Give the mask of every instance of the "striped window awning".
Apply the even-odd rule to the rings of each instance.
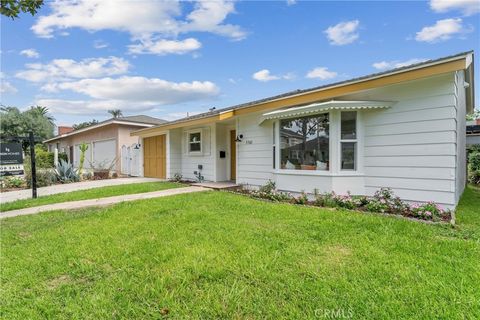
[[[269,112],[262,115],[262,121],[276,119],[307,116],[311,114],[317,114],[332,110],[358,110],[381,109],[389,108],[397,102],[389,101],[350,101],[330,100],[332,101],[311,104],[302,106],[292,107],[285,109]]]

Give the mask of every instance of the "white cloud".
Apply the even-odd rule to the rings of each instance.
[[[286,1],[288,6],[294,5],[298,2],[295,0],[288,0]]]
[[[114,30],[130,33],[135,40],[158,34],[165,36],[176,36],[181,33],[190,32],[210,32],[236,39],[241,39],[245,37],[245,33],[239,26],[223,23],[228,15],[235,12],[233,1],[225,0],[196,2],[192,11],[183,20],[182,4],[178,1],[156,1],[152,0],[136,1],[96,0],[81,0],[73,2],[66,0],[57,0],[50,3],[51,14],[40,16],[32,27],[33,32],[38,36],[48,38],[54,36],[55,31],[73,28],[80,28],[92,32],[103,30]]]
[[[390,69],[399,68],[414,64],[423,62],[427,60],[428,59],[424,59],[414,58],[404,61],[400,61],[396,60],[392,61],[385,61],[377,62],[372,64],[373,67],[379,70],[385,70]]]
[[[326,33],[327,37],[332,45],[344,45],[352,43],[359,38],[359,34],[358,34],[357,30],[359,26],[359,20],[351,20],[353,21],[342,22],[334,26],[331,26],[323,32]]]
[[[296,77],[293,73],[289,73],[282,75],[272,75],[268,69],[263,69],[254,73],[252,76],[253,79],[263,82],[267,82],[269,81],[282,79],[289,80],[290,80]]]
[[[121,78],[84,79],[79,81],[50,84],[50,89],[55,91],[64,90],[68,90],[88,96],[91,99],[74,100],[70,100],[50,98],[41,98],[36,101],[37,104],[47,106],[53,113],[57,113],[77,115],[91,115],[104,114],[107,109],[118,108],[125,112],[133,113],[157,110],[161,106],[212,99],[219,94],[219,89],[214,83],[207,81],[202,82],[198,81],[177,83],[155,78],[135,77],[119,77]]]
[[[174,104],[184,102],[200,100],[213,97],[219,94],[219,88],[213,83],[208,81],[179,82],[181,83],[172,82],[156,78],[135,77],[124,76],[119,78],[83,79],[78,81],[68,82],[63,82],[55,84],[50,84],[46,91],[70,90],[79,93],[84,94],[92,98],[106,100],[137,101],[154,103],[157,105]]]
[[[120,109],[126,113],[132,113],[149,111],[155,108],[155,104],[147,102],[140,102],[132,103],[131,101],[113,100],[69,100],[63,99],[42,98],[35,100],[35,104],[49,107],[50,113],[57,114],[80,115],[104,115],[108,109]]]
[[[271,75],[269,70],[268,69],[264,69],[254,73],[252,76],[252,78],[259,81],[266,82],[280,79],[280,77],[278,76]]]
[[[6,75],[2,72],[0,70],[0,93],[15,93],[19,91],[10,83],[10,82],[6,80]]]
[[[198,50],[202,45],[199,41],[193,38],[189,38],[180,41],[174,40],[169,40],[161,39],[157,41],[154,41],[150,39],[145,40],[141,40],[140,44],[129,45],[129,53],[136,54],[154,54],[158,55],[175,54],[184,54],[193,51]]]
[[[235,13],[234,1],[226,0],[219,0],[215,1],[196,1],[195,8],[187,17],[187,22],[180,27],[180,32],[210,32],[229,37],[235,40],[240,40],[246,37],[246,33],[237,25],[223,24],[224,21],[230,13]]]
[[[23,55],[29,58],[39,58],[40,55],[39,54],[35,49],[25,49],[20,52],[20,55]]]
[[[435,24],[431,26],[424,27],[421,31],[417,32],[415,37],[416,41],[433,43],[450,39],[452,36],[464,34],[473,31],[470,29],[465,28],[462,24],[462,18],[448,18],[450,19],[438,20]]]
[[[337,72],[329,71],[328,68],[324,67],[317,67],[308,72],[306,76],[308,78],[318,78],[322,80],[326,80],[335,78],[338,75]]]
[[[49,63],[45,64],[40,63],[26,64],[26,70],[23,70],[16,73],[16,77],[33,82],[46,82],[62,80],[66,80],[74,78],[90,78],[123,74],[127,72],[130,66],[129,62],[121,58],[112,56],[107,58],[91,58],[78,61],[70,59],[57,59],[53,60]]]
[[[480,4],[479,0],[430,0],[430,6],[433,11],[440,13],[444,13],[450,11],[457,10],[461,12],[467,16],[475,14],[480,12]]]
[[[95,49],[101,49],[106,48],[110,45],[108,43],[103,41],[104,40],[95,40],[93,45]]]

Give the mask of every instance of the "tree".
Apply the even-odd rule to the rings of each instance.
[[[22,112],[18,108],[2,106],[0,109],[0,136],[19,136],[26,137],[29,131],[33,131],[35,136],[43,140],[53,137],[54,125],[53,121],[55,119],[49,115],[48,108],[36,106]]]
[[[18,15],[22,12],[26,13],[30,13],[32,16],[36,14],[40,8],[44,4],[44,0],[0,0],[0,13],[3,15],[13,19],[18,18]]]
[[[98,124],[98,120],[93,119],[92,121],[80,122],[82,123],[75,124],[72,126],[74,130],[77,130],[85,128],[93,125]]]
[[[108,110],[108,113],[112,115],[113,118],[118,118],[123,116],[123,114],[121,110],[119,109],[111,109],[113,110]]]

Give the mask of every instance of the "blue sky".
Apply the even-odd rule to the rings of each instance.
[[[39,103],[49,108],[60,126],[92,119],[105,120],[108,116],[106,109],[120,108],[125,115],[145,114],[170,120],[194,113],[241,103],[301,88],[308,88],[385,70],[394,67],[471,50],[480,51],[480,5],[478,0],[397,2],[234,1],[185,2],[89,0],[74,4],[63,1],[48,2],[34,18],[25,13],[15,20],[1,18],[1,104],[23,108]],[[480,79],[478,66],[475,77]]]

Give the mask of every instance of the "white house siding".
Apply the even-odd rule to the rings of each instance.
[[[262,114],[251,114],[253,115],[244,116],[237,118],[237,134],[244,134],[243,142],[237,143],[237,183],[253,185],[261,185],[270,179],[273,179],[273,131],[271,122],[261,125],[258,124]]]
[[[455,89],[457,120],[457,147],[456,180],[456,190],[455,201],[458,202],[464,190],[466,182],[466,108],[466,94],[464,84],[464,71],[457,71],[455,75]]]
[[[181,160],[178,156],[178,151],[175,146],[173,150],[176,150],[170,158],[170,172],[172,175],[176,173],[175,169],[179,170],[183,177],[187,179],[195,180],[197,179],[193,171],[198,171],[198,164],[203,166],[201,172],[205,180],[210,181],[215,181],[214,172],[214,165],[215,149],[213,137],[215,137],[215,124],[210,125],[208,125],[197,127],[187,127],[182,129],[180,138],[181,146]],[[198,155],[188,154],[187,133],[193,130],[202,130],[202,154]],[[175,140],[170,140],[170,147],[174,146],[176,140],[178,144],[178,135],[171,133],[177,130],[170,130],[170,136]],[[181,165],[179,167],[173,163],[179,160]]]
[[[182,158],[183,154],[182,143],[182,138],[183,134],[182,129],[173,129],[169,131],[167,137],[168,137],[167,150],[167,178],[173,178],[177,174],[183,174],[182,169]]]
[[[381,187],[389,187],[403,199],[411,201],[424,201],[431,200],[452,207],[456,204],[457,139],[457,105],[455,93],[455,77],[453,73],[444,75],[381,88],[362,93],[349,96],[348,99],[370,100],[383,100],[398,101],[392,108],[380,111],[369,111],[364,113],[364,130],[365,134],[364,147],[364,158],[365,188],[366,194],[371,195]]]

